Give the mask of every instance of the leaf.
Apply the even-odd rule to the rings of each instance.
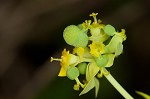
[[[79,96],[85,94],[95,87],[95,97],[97,97],[99,89],[99,81],[96,77],[92,77],[94,78],[92,79],[88,82],[86,86],[83,90],[79,95]]]
[[[137,91],[135,92],[146,99],[150,99],[150,95],[144,93],[140,91]]]
[[[97,97],[98,89],[97,88],[99,87],[99,83],[98,83],[96,78],[95,80],[95,75],[97,74],[100,69],[99,68],[94,61],[93,62],[88,64],[87,66],[86,73],[86,79],[88,83],[87,84],[83,90],[79,95],[85,94],[86,93],[95,87],[96,87],[96,95]]]
[[[95,84],[94,78],[90,80],[87,84],[83,90],[79,95],[79,96],[84,94],[88,92],[89,91],[94,88]]]
[[[95,78],[94,76],[95,86],[95,97],[97,97],[99,89],[99,84],[100,86],[99,81],[96,77]]]

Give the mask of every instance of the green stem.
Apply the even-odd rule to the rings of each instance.
[[[104,75],[107,79],[117,90],[125,99],[134,99],[121,85],[115,80],[113,76],[109,73],[110,74]],[[109,72],[105,69],[104,67],[104,71],[107,72]]]
[[[75,78],[75,80],[77,84],[78,85],[80,85],[83,89],[84,87],[84,85],[80,82],[78,78]]]

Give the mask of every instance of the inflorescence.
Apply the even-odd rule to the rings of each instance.
[[[81,24],[77,25],[71,25],[66,27],[63,33],[63,37],[67,44],[73,46],[74,48],[72,52],[68,51],[65,48],[62,52],[61,58],[60,59],[51,57],[51,63],[53,60],[60,61],[61,68],[59,73],[58,76],[63,77],[67,76],[70,80],[75,80],[76,82],[77,83],[73,86],[74,90],[82,90],[80,94],[81,95],[86,93],[95,87],[95,96],[97,97],[98,92],[99,88],[99,82],[98,78],[100,78],[104,75],[105,76],[109,75],[109,72],[105,69],[112,66],[114,61],[115,57],[118,57],[123,51],[123,44],[122,44],[126,39],[125,30],[123,29],[119,32],[111,25],[110,24],[104,25],[101,20],[95,17],[99,14],[97,13],[93,13],[89,16],[93,17],[94,21],[90,20],[84,20],[86,21]],[[81,80],[79,80],[79,75],[85,75],[85,79]]]

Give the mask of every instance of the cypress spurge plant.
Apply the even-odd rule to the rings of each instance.
[[[59,73],[58,76],[63,77],[67,76],[70,80],[75,80],[76,82],[77,83],[73,86],[74,90],[82,90],[80,94],[79,95],[85,94],[86,93],[92,89],[95,88],[95,96],[96,98],[99,90],[99,82],[98,78],[105,76],[108,81],[114,86],[123,97],[129,99],[133,99],[133,97],[129,94],[125,90],[113,77],[107,69],[108,68],[112,66],[114,62],[114,59],[120,55],[123,51],[123,44],[122,44],[126,39],[125,30],[123,29],[119,32],[111,25],[110,24],[104,25],[101,20],[96,18],[96,17],[98,13],[93,13],[89,16],[93,17],[94,21],[88,20],[84,20],[86,21],[81,24],[77,25],[71,25],[66,27],[63,33],[63,37],[66,43],[74,47],[73,51],[71,53],[65,49],[62,52],[61,58],[60,59],[51,57],[51,63],[53,60],[60,61],[61,68]],[[83,80],[79,80],[79,75],[85,75],[85,79]]]

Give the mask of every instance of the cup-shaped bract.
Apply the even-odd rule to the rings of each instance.
[[[120,55],[123,51],[123,46],[122,42],[125,40],[126,40],[125,30],[124,32],[123,28],[121,33],[117,33],[113,36],[108,45],[105,46],[105,53],[115,53],[115,57],[116,56]]]

